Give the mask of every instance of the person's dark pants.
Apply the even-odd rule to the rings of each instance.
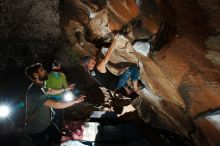
[[[34,145],[35,146],[51,146],[60,144],[60,133],[57,129],[52,123],[46,130],[40,133],[35,134],[31,134],[30,136]]]
[[[53,109],[54,113],[53,111],[53,118],[52,122],[54,123],[61,133],[62,133],[63,124],[64,116],[63,118],[64,110],[62,109]],[[56,100],[57,101],[61,101],[62,97],[61,95],[50,95],[50,98]]]
[[[53,109],[55,112],[54,119],[52,120],[55,125],[56,125],[60,132],[61,134],[62,132],[63,124],[64,116],[63,118],[64,110],[62,109]]]

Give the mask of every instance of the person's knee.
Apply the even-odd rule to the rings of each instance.
[[[135,65],[132,66],[128,69],[133,72],[139,72],[140,69],[139,66]]]
[[[131,69],[137,72],[139,72],[140,68],[138,65],[134,65],[130,68],[133,68]]]

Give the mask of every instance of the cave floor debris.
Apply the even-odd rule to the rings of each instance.
[[[89,120],[84,121],[66,121],[64,126],[65,136],[63,136],[61,146],[120,146],[159,146],[176,146],[174,145],[183,146],[191,146],[192,144],[187,141],[185,141],[176,135],[175,135],[170,132],[159,130],[149,127],[144,123],[140,120],[121,120],[116,113],[107,111],[95,111],[91,113]]]

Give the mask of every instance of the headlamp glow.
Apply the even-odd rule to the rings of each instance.
[[[75,96],[72,92],[68,91],[69,92],[65,92],[63,96],[63,100],[66,102],[67,102],[71,101],[75,99]]]
[[[9,106],[5,105],[0,105],[0,118],[4,118],[8,117],[11,111]]]

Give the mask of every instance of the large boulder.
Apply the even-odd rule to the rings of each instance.
[[[140,116],[145,122],[157,127],[166,129],[187,137],[193,141],[196,145],[202,146],[209,145],[211,146],[218,145],[219,129],[219,120],[216,120],[219,115],[220,100],[219,96],[220,80],[219,75],[220,71],[219,60],[219,18],[218,13],[220,9],[217,0],[188,1],[178,0],[171,1],[167,0],[162,1],[158,0],[107,0],[102,3],[99,1],[75,1],[67,0],[63,2],[74,3],[74,5],[68,5],[64,3],[63,7],[65,12],[62,23],[64,30],[73,50],[84,56],[89,55],[94,56],[103,55],[108,47],[115,32],[120,32],[121,36],[117,38],[117,46],[110,59],[109,68],[112,72],[116,74],[127,67],[133,64],[139,64],[141,71],[141,79],[146,87],[137,100],[133,103]],[[149,55],[144,55],[134,50],[133,43],[145,39],[151,45]],[[71,9],[68,11],[64,8]],[[77,12],[73,14],[72,11]]]

